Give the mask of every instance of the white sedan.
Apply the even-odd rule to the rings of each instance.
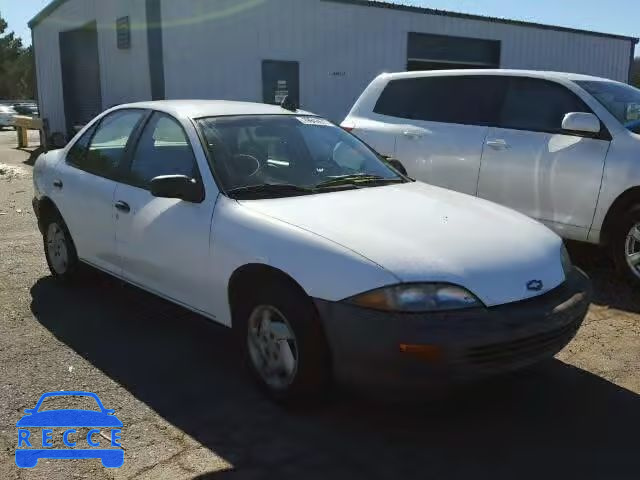
[[[526,366],[554,355],[572,339],[586,314],[590,298],[589,280],[571,264],[560,238],[537,222],[504,207],[480,199],[412,181],[387,164],[360,140],[325,120],[309,113],[260,104],[214,101],[166,101],[121,105],[104,113],[87,125],[64,149],[45,153],[36,161],[34,207],[44,239],[46,259],[54,277],[71,280],[84,262],[236,330],[255,377],[276,400],[297,400],[318,393],[334,379],[349,383],[416,387],[480,377]]]

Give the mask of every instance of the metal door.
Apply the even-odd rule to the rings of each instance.
[[[65,115],[67,133],[70,137],[75,133],[76,127],[87,123],[102,111],[102,97],[101,92],[100,69],[96,23],[92,22],[78,29],[71,30],[60,33],[60,49]]]
[[[265,60],[262,64],[263,96],[263,102],[267,104],[281,104],[283,99],[288,96],[290,101],[299,106],[300,102],[299,69],[299,63],[294,61],[283,61]]]

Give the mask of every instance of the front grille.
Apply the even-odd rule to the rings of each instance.
[[[581,322],[577,321],[552,331],[541,333],[506,342],[469,348],[466,354],[467,361],[477,366],[488,367],[498,367],[504,365],[517,363],[541,356],[547,353],[554,353],[562,349],[575,335]]]

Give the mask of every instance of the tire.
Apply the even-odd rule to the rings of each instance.
[[[55,213],[45,220],[44,224],[43,243],[46,260],[50,271],[54,277],[64,281],[70,281],[77,277],[80,265],[76,249],[67,226],[59,214]]]
[[[610,252],[618,272],[628,280],[640,287],[640,205],[635,205],[626,212],[615,225],[611,238]],[[639,252],[638,258],[638,262],[634,267],[629,263],[634,261],[630,260],[629,252]],[[637,240],[631,236],[634,226],[637,233]]]
[[[286,282],[265,278],[251,294],[250,298],[243,298],[241,304],[234,309],[234,328],[238,340],[241,344],[246,364],[260,386],[271,398],[280,403],[292,405],[321,399],[328,392],[331,378],[330,371],[329,351],[323,329],[317,312],[310,298],[297,287]],[[271,357],[270,353],[274,355],[272,361],[280,372],[269,377],[265,372],[266,368],[265,357]],[[270,316],[269,328],[263,328],[265,315]],[[290,369],[293,356],[294,367]],[[258,343],[262,334],[262,341]]]

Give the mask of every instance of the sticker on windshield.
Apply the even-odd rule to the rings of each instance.
[[[330,127],[334,126],[332,123],[327,120],[323,118],[310,116],[305,116],[301,117],[296,117],[300,122],[306,125],[323,126],[330,126]]]

